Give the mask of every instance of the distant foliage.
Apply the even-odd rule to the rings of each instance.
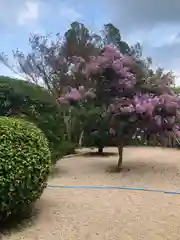
[[[41,130],[31,123],[25,121],[12,118],[4,117],[0,117],[0,189],[0,218],[1,222],[5,218],[12,214],[15,214],[26,209],[29,205],[37,200],[41,195],[46,185],[47,178],[51,167],[51,155],[48,146],[48,142]]]
[[[34,123],[43,131],[49,142],[49,146],[52,154],[52,161],[55,162],[58,158],[63,156],[65,152],[60,152],[60,146],[64,139],[65,133],[65,129],[64,125],[63,118],[60,112],[59,105],[55,101],[53,97],[49,94],[47,90],[41,87],[31,83],[22,80],[7,78],[9,77],[0,77],[0,116],[17,116],[15,117],[26,119]]]

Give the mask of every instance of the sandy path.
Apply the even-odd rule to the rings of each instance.
[[[158,193],[139,192],[112,190],[57,189],[47,188],[42,197],[38,202],[37,206],[39,213],[30,226],[21,229],[21,232],[13,232],[8,236],[3,236],[1,240],[80,240],[117,240],[139,240],[143,239],[148,240],[180,240],[180,195],[170,195]],[[124,154],[124,169],[122,173],[111,173],[105,172],[108,168],[116,163],[117,156],[105,157],[88,157],[78,156],[61,160],[57,166],[54,176],[49,180],[49,184],[53,185],[121,185],[135,187],[145,187],[172,190],[180,190],[180,152],[177,150],[154,148],[126,148]],[[109,148],[105,150],[113,152],[117,149]]]

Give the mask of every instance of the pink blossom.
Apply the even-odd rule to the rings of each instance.
[[[134,58],[133,60],[132,56],[124,55],[122,58],[122,62],[124,66],[132,66],[134,62]]]
[[[96,59],[96,63],[99,64],[97,65],[103,68],[108,67],[110,63],[113,63],[106,57],[102,56],[98,56]]]
[[[119,50],[115,47],[111,45],[108,45],[104,46],[103,50],[103,54],[101,54],[111,60],[114,60],[121,57],[122,55]]]
[[[97,74],[100,70],[100,68],[97,64],[96,62],[92,62],[86,65],[86,67],[85,72],[88,77],[90,74],[94,75],[92,74]]]
[[[164,94],[163,93],[160,97],[161,100],[165,102],[179,102],[180,101],[179,98],[178,99],[176,95],[171,95],[167,93]]]
[[[71,91],[67,94],[65,96],[66,99],[69,100],[77,101],[82,99],[82,97],[79,91],[75,88],[71,88]]]
[[[144,113],[145,111],[145,107],[143,105],[139,104],[138,103],[135,107],[137,113]]]
[[[119,73],[119,71],[122,67],[123,69],[123,64],[121,59],[118,59],[114,61],[113,60],[112,67],[114,70],[115,71],[118,73]],[[126,71],[127,73],[127,69],[125,69]]]

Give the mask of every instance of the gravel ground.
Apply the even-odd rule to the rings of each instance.
[[[36,205],[38,213],[28,226],[20,227],[19,231],[12,231],[7,235],[3,235],[0,239],[5,240],[100,240],[154,240],[180,240],[180,195],[170,195],[161,193],[141,192],[117,190],[67,189],[63,189],[47,188],[41,198]],[[170,190],[180,190],[180,153],[178,150],[155,148],[125,148],[124,155],[123,171],[120,173],[108,173],[109,167],[115,165],[117,160],[117,155],[103,157],[91,156],[77,156],[63,159],[59,162],[50,179],[48,184],[55,185],[114,185],[134,187],[143,187]],[[106,151],[111,153],[116,152],[115,148],[107,148]],[[86,152],[86,149],[82,151]]]

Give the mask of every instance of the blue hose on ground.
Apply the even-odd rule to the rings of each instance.
[[[117,186],[69,186],[53,185],[49,185],[46,187],[52,188],[69,189],[116,189],[120,190],[137,191],[142,191],[151,192],[162,193],[175,195],[179,195],[180,193],[180,191],[170,191],[154,189],[140,188],[127,187]]]

